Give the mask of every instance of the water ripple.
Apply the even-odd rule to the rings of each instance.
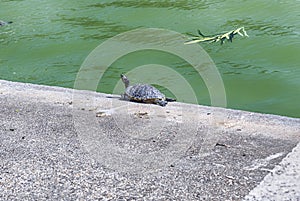
[[[166,1],[168,0],[160,1],[151,1],[147,0],[139,1],[130,0],[128,1],[117,1],[106,3],[98,3],[90,5],[90,7],[96,7],[100,8],[111,7],[117,7],[144,8],[165,8],[174,9],[174,8],[182,10],[204,9],[206,9],[212,4],[214,4],[222,1],[171,1]]]
[[[267,21],[248,19],[236,19],[234,20],[230,20],[223,26],[235,26],[236,24],[240,24],[246,27],[247,29],[248,30],[257,31],[257,36],[264,35],[270,35],[285,36],[289,35],[289,36],[293,35],[297,35],[296,32],[296,28],[295,26],[287,25],[280,25],[276,24],[276,20]]]
[[[281,73],[285,73],[286,71],[268,69],[268,67],[260,66],[256,64],[244,63],[238,63],[231,61],[222,61],[217,63],[218,66],[222,66],[224,75],[235,75],[240,74],[249,75],[268,74]]]

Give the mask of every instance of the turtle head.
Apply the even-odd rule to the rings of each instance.
[[[121,78],[124,84],[125,84],[125,88],[127,88],[129,86],[130,82],[128,78],[123,74],[121,74]]]

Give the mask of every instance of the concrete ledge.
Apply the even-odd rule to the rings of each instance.
[[[180,103],[170,103],[165,107],[127,102],[119,100],[118,96],[78,90],[11,82],[0,80],[0,102],[1,106],[0,120],[0,200],[48,199],[55,200],[62,198],[69,200],[94,200],[99,199],[118,200],[239,200],[243,198],[264,179],[297,144],[300,138],[300,119],[286,117]],[[128,155],[120,155],[133,161],[117,161],[111,150],[115,150],[113,146],[121,147]],[[181,150],[169,149],[178,136],[187,143],[176,146]],[[171,150],[173,154],[164,159],[164,155],[151,155],[151,152],[158,152],[162,150]],[[147,158],[140,163],[136,159],[138,152]],[[108,146],[99,140],[108,138],[112,144]],[[294,159],[299,166],[299,159]]]

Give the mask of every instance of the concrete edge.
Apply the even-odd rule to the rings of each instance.
[[[296,140],[300,140],[300,118],[295,118],[270,114],[264,114],[253,112],[232,109],[199,105],[176,102],[170,103],[164,108],[175,112],[179,110],[193,114],[197,110],[200,114],[201,121],[206,120],[211,113],[217,122],[217,125],[228,129],[246,130],[246,132],[240,132],[243,133],[251,133],[251,135],[262,134],[268,137],[278,138],[282,139],[287,138],[293,138]],[[124,105],[124,101],[119,100],[119,95],[99,93],[92,91],[78,90],[54,86],[49,86],[0,80],[0,94],[22,97],[33,101],[50,103],[67,102],[77,101],[80,99],[81,104],[72,104],[73,109],[80,106],[78,105],[88,105],[96,110],[106,109],[108,108],[103,108],[104,102],[111,101],[112,99],[120,105]],[[141,104],[131,103],[126,101],[126,104],[138,105],[138,107],[144,107],[141,105],[150,106],[147,104]],[[152,105],[150,107],[157,111],[162,109],[160,106]],[[261,128],[260,132],[257,132],[257,128]]]

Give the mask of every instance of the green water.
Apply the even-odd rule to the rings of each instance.
[[[283,1],[267,0],[223,1],[219,0],[201,1],[143,1],[106,1],[84,0],[71,1],[61,0],[0,0],[0,19],[15,22],[7,26],[0,27],[0,79],[49,85],[68,87],[72,88],[78,71],[81,65],[90,52],[101,43],[114,36],[138,28],[147,27],[169,29],[183,34],[194,33],[199,29],[208,34],[217,33],[244,26],[250,38],[236,37],[232,44],[205,44],[201,45],[214,61],[223,79],[227,95],[228,107],[251,111],[284,115],[294,117],[300,117],[300,11],[300,2],[295,0]],[[197,95],[199,103],[205,105],[210,105],[210,100],[207,88],[202,80],[195,76],[190,67],[164,53],[147,51],[129,55],[118,61],[105,74],[107,80],[98,87],[98,91],[111,93],[114,85],[118,80],[120,72],[126,72],[129,66],[135,66],[153,62],[160,63],[180,69],[180,73],[184,74],[188,81],[198,86]],[[180,101],[186,101],[183,97]]]

